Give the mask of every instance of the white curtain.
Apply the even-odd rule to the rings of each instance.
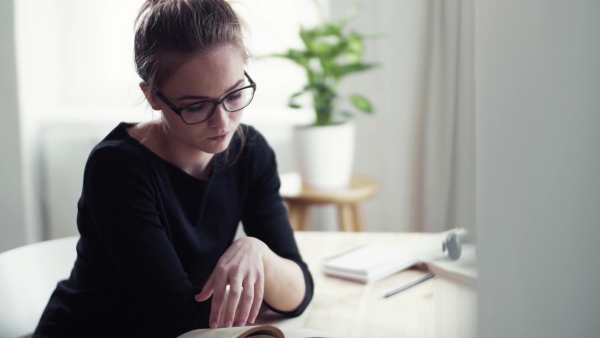
[[[362,33],[382,33],[383,38],[369,41],[366,50],[367,60],[379,62],[381,66],[372,72],[349,78],[343,87],[346,93],[361,93],[371,99],[375,108],[373,116],[358,116],[355,171],[375,178],[380,181],[380,191],[373,199],[364,203],[366,227],[372,231],[439,231],[456,227],[475,229],[475,175],[474,38],[474,0],[330,0],[330,14],[334,17],[344,12],[357,3],[362,9],[353,24]]]
[[[420,90],[420,107],[416,123],[415,158],[413,172],[412,203],[412,231],[441,231],[456,227],[475,229],[475,135],[474,54],[474,0],[430,0],[427,5],[425,23],[422,83]]]

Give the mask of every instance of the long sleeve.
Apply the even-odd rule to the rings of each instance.
[[[246,169],[250,178],[242,219],[246,234],[260,239],[267,244],[272,251],[281,257],[291,260],[298,264],[303,273],[306,289],[303,301],[295,311],[286,312],[270,307],[273,311],[292,317],[301,315],[312,300],[314,286],[312,278],[307,266],[304,262],[298,249],[282,198],[279,193],[280,181],[278,174],[275,154],[261,134],[254,134],[251,144],[251,149],[248,155],[251,159]]]
[[[151,181],[152,176],[144,162],[117,147],[103,147],[95,150],[89,158],[84,178],[84,190],[83,194],[85,209],[80,211],[85,218],[87,212],[95,230],[110,259],[110,263],[119,272],[115,282],[123,282],[133,294],[137,302],[158,326],[168,335],[181,333],[202,326],[202,306],[194,301],[194,288],[183,268],[171,241],[169,231],[160,221],[157,199],[159,195]]]

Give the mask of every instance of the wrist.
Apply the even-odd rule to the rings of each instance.
[[[265,275],[267,272],[267,268],[272,265],[274,260],[278,257],[265,243],[261,241],[261,255],[263,266],[265,271]]]
[[[248,236],[249,237],[243,237],[237,240],[241,242],[240,244],[244,245],[248,248],[253,248],[258,254],[262,261],[264,266],[265,261],[272,258],[264,258],[269,255],[274,254],[270,249],[264,242],[257,238]]]

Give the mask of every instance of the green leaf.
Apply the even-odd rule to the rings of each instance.
[[[334,21],[332,22],[328,22],[316,27],[308,32],[314,37],[333,36],[341,37],[343,32],[342,33],[345,23],[338,21]]]
[[[351,95],[350,99],[353,105],[360,110],[366,113],[372,113],[372,106],[371,104],[364,96],[356,94],[352,94],[354,95]]]
[[[291,95],[291,99],[293,99],[299,96],[300,96],[305,93],[305,90],[301,90],[303,91],[297,92]]]
[[[372,63],[356,63],[354,64],[350,64],[337,66],[331,74],[337,79],[339,79],[350,74],[365,71],[373,68],[379,65],[378,64]]]
[[[300,31],[299,34],[305,46],[309,46],[311,41],[313,40],[312,35],[313,35],[310,30],[305,29],[304,27],[300,27]]]
[[[290,49],[284,54],[272,54],[269,56],[274,57],[275,57],[287,59],[296,63],[305,69],[308,64],[309,60],[309,58],[306,52],[305,51],[301,51]]]
[[[359,34],[352,34],[347,37],[347,47],[348,61],[351,63],[360,63],[364,53],[364,48],[362,40]]]
[[[302,90],[304,91],[297,92],[291,95],[291,96],[288,102],[288,107],[296,109],[298,109],[302,107],[301,105],[296,103],[295,100],[298,96],[300,96],[306,92],[306,89]]]

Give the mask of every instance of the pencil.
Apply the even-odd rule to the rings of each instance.
[[[387,293],[383,296],[383,298],[387,298],[407,289],[431,278],[435,277],[435,273],[430,273],[425,276],[419,279],[408,284],[391,291]]]

